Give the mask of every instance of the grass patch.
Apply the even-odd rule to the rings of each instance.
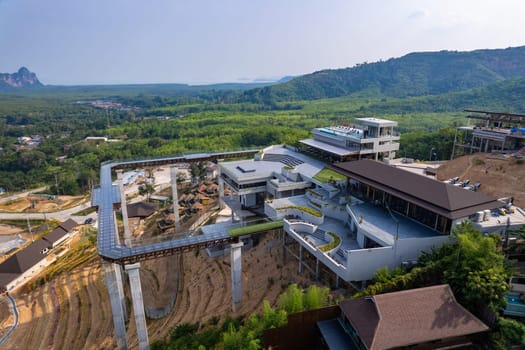
[[[322,213],[321,212],[311,208],[302,206],[287,206],[283,207],[277,208],[277,210],[296,209],[312,215],[318,217],[322,217]]]
[[[341,241],[341,238],[333,232],[327,231],[326,233],[332,237],[333,237],[334,240],[331,242],[327,244],[320,247],[318,248],[322,251],[325,252],[329,251],[333,249],[339,245]]]
[[[322,183],[327,183],[331,181],[345,181],[346,177],[339,173],[333,170],[326,168],[324,168],[312,178]]]
[[[274,221],[257,224],[241,227],[230,229],[226,231],[231,237],[239,236],[261,232],[283,227],[283,220]]]

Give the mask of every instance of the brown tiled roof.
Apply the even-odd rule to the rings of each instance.
[[[401,198],[444,216],[453,219],[464,217],[485,209],[492,209],[502,206],[495,198],[476,192],[465,190],[439,181],[390,166],[384,163],[371,160],[356,161],[332,164],[333,169],[355,179]]]
[[[78,226],[78,223],[72,219],[71,218],[63,222],[58,226],[61,227],[65,230],[65,231],[70,232],[77,226]]]
[[[54,229],[54,230],[43,237],[43,239],[49,242],[51,246],[56,242],[63,238],[64,236],[68,234],[69,233],[65,229],[60,226]]]
[[[46,255],[41,253],[48,247],[49,243],[43,239],[39,239],[24,249],[15,254],[10,257],[0,265],[0,290],[5,290],[7,284],[8,284],[23,273],[31,268],[42,260]]]
[[[135,203],[127,205],[128,217],[147,217],[153,214],[157,210],[159,206],[158,205],[154,203],[142,202],[137,202],[139,203]]]
[[[356,330],[362,341],[369,350],[386,349],[405,346],[478,333],[488,331],[488,327],[458,303],[448,285],[439,285],[430,287],[414,289],[377,295],[371,298],[364,298],[353,300],[344,300],[340,305],[342,311]]]

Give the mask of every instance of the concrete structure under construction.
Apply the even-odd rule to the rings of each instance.
[[[126,198],[121,169],[167,165],[252,156],[258,151],[256,150],[243,151],[225,152],[206,154],[200,154],[124,162],[106,163],[102,165],[100,187],[95,189],[92,194],[92,205],[98,208],[98,227],[97,248],[105,266],[106,282],[108,288],[113,317],[118,349],[128,349],[125,322],[127,317],[122,270],[123,265],[129,279],[132,299],[132,303],[140,350],[149,349],[149,345],[139,273],[140,261],[175,254],[179,252],[232,243],[232,308],[240,305],[242,293],[241,244],[237,243],[240,238],[229,235],[226,227],[219,232],[213,232],[207,235],[198,235],[188,234],[183,238],[168,240],[164,237],[156,243],[142,244],[133,240],[129,226]],[[120,207],[124,226],[122,237],[119,233],[115,215]],[[118,180],[117,184],[113,186],[112,177],[114,171]],[[176,188],[173,193],[177,202]],[[176,171],[171,171],[172,176],[176,176]],[[172,179],[172,183],[176,185],[176,179]]]
[[[462,189],[376,161],[392,159],[399,146],[399,136],[394,130],[395,122],[373,118],[357,118],[365,126],[343,125],[314,129],[314,139],[302,140],[300,148],[282,145],[272,146],[259,150],[202,154],[125,162],[106,163],[101,166],[101,186],[93,191],[92,202],[98,209],[99,220],[98,251],[105,264],[106,277],[119,349],[127,349],[125,322],[127,316],[120,265],[124,266],[129,277],[140,349],[147,349],[147,331],[137,262],[201,248],[230,248],[231,267],[232,309],[236,309],[242,301],[242,238],[229,233],[235,228],[251,224],[244,220],[253,215],[265,216],[265,220],[276,220],[283,228],[283,250],[299,259],[298,273],[308,270],[318,278],[322,268],[334,274],[337,286],[339,279],[349,282],[370,280],[379,268],[413,265],[421,253],[449,241],[452,229],[467,219],[484,232],[501,232],[525,224],[525,213],[517,207],[506,222],[493,222],[491,213],[508,204],[482,194]],[[119,234],[115,218],[116,210],[127,206],[119,169],[148,167],[205,161],[213,160],[218,163],[220,206],[227,204],[232,210],[232,222],[207,226],[198,232],[188,232],[181,238],[168,239],[164,235],[155,243],[142,244],[133,240],[128,228],[124,227],[123,237]],[[171,170],[174,202],[177,203],[176,171]],[[115,170],[120,183],[113,185],[111,176]],[[128,213],[122,210],[125,227]],[[354,161],[332,163],[350,159]],[[311,266],[312,256],[315,266]]]
[[[502,112],[494,112],[470,110],[465,110],[468,114],[469,125],[465,126],[461,126],[456,129],[451,159],[461,155],[469,154],[479,152],[490,152],[509,153],[521,151],[525,153],[525,115]],[[470,122],[474,122],[473,126]]]
[[[247,160],[219,163],[222,182],[229,189],[233,199],[238,201],[240,209],[262,213],[273,220],[282,219],[288,242],[293,241],[299,244],[298,250],[288,252],[299,260],[298,271],[309,270],[314,276],[318,276],[320,263],[334,273],[339,279],[350,282],[373,279],[376,269],[384,267],[410,266],[415,263],[421,253],[449,241],[453,228],[466,220],[485,233],[497,232],[503,234],[506,230],[518,228],[525,224],[525,213],[517,207],[503,220],[495,217],[500,208],[510,205],[478,192],[469,191],[369,159],[328,165],[298,152],[293,147],[273,146],[264,149],[251,160]],[[308,266],[305,261],[306,253],[314,257],[315,266]]]

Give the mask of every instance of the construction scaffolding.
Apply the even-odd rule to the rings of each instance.
[[[468,126],[461,126],[456,128],[451,159],[462,155],[475,153],[479,152],[512,153],[520,151],[525,151],[525,115],[502,112],[496,112],[473,110],[463,110],[468,113]]]

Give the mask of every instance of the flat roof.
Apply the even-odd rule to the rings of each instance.
[[[357,154],[360,152],[358,151],[351,151],[347,149],[340,147],[335,146],[322,142],[318,141],[314,139],[304,139],[299,141],[300,142],[308,146],[314,147],[330,153],[335,154],[339,156],[345,156],[350,155]]]
[[[355,120],[360,122],[364,125],[383,126],[396,126],[399,124],[395,121],[393,121],[379,118],[369,117],[365,117],[361,118],[355,118]]]
[[[347,333],[346,333],[337,319],[332,319],[330,320],[318,321],[317,324],[319,330],[327,344],[329,350],[356,350],[358,349],[353,343],[350,339]]]
[[[280,173],[285,164],[280,162],[266,161],[256,161],[252,159],[250,160],[229,161],[219,164],[225,170],[227,174],[232,176],[239,181],[246,181],[256,179],[265,179],[271,176],[274,171]]]
[[[219,164],[227,175],[239,181],[253,181],[258,179],[265,180],[271,177],[273,172],[280,173],[283,167],[287,166],[288,161],[292,161],[294,169],[303,176],[311,178],[324,168],[325,164],[321,162],[282,146],[272,146],[263,150],[263,160],[253,160],[255,159],[221,162]]]
[[[482,210],[497,208],[503,206],[497,199],[477,192],[469,191],[426,177],[393,167],[381,162],[370,160],[360,160],[351,162],[334,163],[332,168],[350,177],[379,189],[451,219],[466,217]]]

